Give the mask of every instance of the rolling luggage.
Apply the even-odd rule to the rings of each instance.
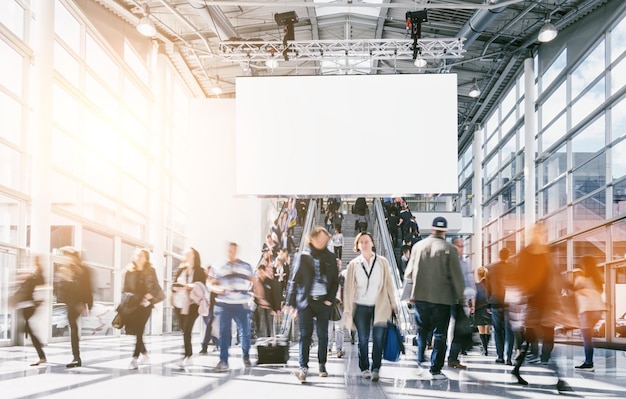
[[[258,360],[257,364],[287,364],[289,357],[289,331],[291,324],[291,316],[286,314],[282,325],[280,334],[276,334],[277,324],[276,322],[273,323],[274,327],[272,332],[273,337],[261,338],[256,341],[258,356]]]

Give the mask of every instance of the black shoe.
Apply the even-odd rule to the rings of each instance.
[[[199,353],[201,355],[207,355],[208,353],[207,348],[205,347],[203,347]]]
[[[502,364],[506,363],[505,362],[504,359],[501,358],[497,358],[495,361],[495,363]]]
[[[569,392],[573,391],[572,387],[564,381],[559,379],[556,386],[558,391],[561,392]]]
[[[511,360],[507,360],[505,364],[509,366],[512,366],[513,365]]]
[[[82,363],[80,359],[73,359],[73,361],[67,364],[66,367],[67,368],[72,368],[81,367]]]
[[[520,376],[519,371],[514,369],[511,373],[512,375],[516,377],[517,381],[520,385],[528,385],[529,383],[524,379]],[[560,380],[559,381],[560,383]]]
[[[249,358],[244,358],[243,361],[245,367],[252,367],[252,366],[251,362]]]
[[[592,364],[582,363],[581,365],[577,366],[575,366],[575,369],[579,371],[587,371],[591,372],[594,371],[594,365]]]

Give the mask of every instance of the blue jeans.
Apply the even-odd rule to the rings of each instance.
[[[433,350],[431,356],[431,363],[430,372],[433,374],[439,374],[444,364],[445,355],[447,348],[447,334],[450,318],[450,305],[437,304],[421,301],[416,301],[414,305],[415,312],[418,329],[418,352],[427,346],[426,338],[432,330],[434,341]]]
[[[242,350],[244,359],[249,358],[249,351],[251,344],[251,339],[249,310],[246,305],[240,304],[232,304],[220,303],[216,305],[215,312],[220,318],[220,335],[219,339],[220,355],[220,361],[228,364],[228,354],[232,336],[232,320],[235,320],[238,330],[238,336],[240,337]]]
[[[514,341],[514,334],[510,323],[508,311],[506,308],[497,306],[492,306],[492,321],[497,358],[504,360],[505,350],[506,345],[506,360],[510,361],[512,356]]]
[[[358,335],[358,347],[359,367],[361,371],[369,370],[369,358],[368,351],[370,332],[374,317],[374,313],[375,307],[356,304],[353,319]],[[380,369],[382,360],[383,348],[385,341],[387,329],[386,325],[384,326],[378,326],[374,325],[373,330],[372,370],[376,370]]]
[[[310,301],[308,306],[304,309],[298,309],[299,326],[300,330],[299,357],[299,363],[301,368],[308,368],[308,364],[314,324],[314,317],[316,320],[316,331],[318,339],[318,361],[320,366],[325,366],[327,359],[328,333],[328,324],[331,307],[324,304],[320,299],[319,301]]]

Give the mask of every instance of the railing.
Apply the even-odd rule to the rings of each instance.
[[[374,199],[372,231],[376,244],[376,252],[388,259],[394,280],[396,300],[398,304],[398,317],[401,330],[405,335],[410,334],[414,334],[416,330],[415,318],[413,316],[406,303],[400,300],[403,286],[398,267],[392,243],[386,222],[383,208],[380,199]]]

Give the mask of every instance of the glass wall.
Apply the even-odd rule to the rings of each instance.
[[[607,263],[625,259],[626,253],[626,125],[626,48],[622,40],[626,37],[626,15],[615,15],[615,21],[602,21],[608,28],[594,37],[568,38],[567,31],[560,32],[558,44],[538,51],[534,61],[535,68],[537,124],[535,164],[536,168],[536,220],[545,222],[556,266],[565,274],[577,266],[584,255],[594,256],[608,284],[614,287],[623,285],[623,270],[613,274]],[[497,105],[483,121],[483,145],[484,161],[482,165],[483,193],[483,253],[485,265],[494,262],[499,249],[506,247],[516,254],[524,245],[524,192],[526,184],[524,173],[524,70],[504,91]],[[472,163],[470,147],[459,154],[459,185],[461,193],[471,188],[473,176],[467,175],[464,168]],[[607,318],[613,325],[606,333],[606,339],[626,337],[617,330],[623,319],[624,310]],[[605,337],[604,327],[594,333],[599,337]],[[599,22],[600,16],[591,14],[589,18]]]
[[[70,244],[82,250],[85,262],[92,269],[95,306],[92,318],[83,322],[83,335],[107,335],[113,333],[110,327],[114,303],[125,268],[135,246],[152,248],[156,242],[170,257],[155,256],[157,271],[171,273],[171,256],[182,251],[186,237],[188,161],[185,156],[188,143],[187,127],[190,93],[171,64],[142,36],[125,37],[104,36],[98,29],[99,20],[114,17],[104,8],[92,7],[82,8],[83,4],[69,0],[52,0],[54,4],[54,31],[53,62],[48,67],[53,69],[50,139],[50,196],[51,202],[50,251]],[[28,205],[30,201],[31,172],[29,143],[34,140],[29,125],[39,112],[25,83],[33,80],[35,68],[44,68],[34,63],[33,38],[37,29],[32,8],[23,8],[24,1],[7,0],[0,2],[0,29],[0,179],[0,244],[28,247]],[[67,313],[63,304],[56,304],[52,297],[52,336],[64,336],[67,332],[60,319]],[[154,89],[160,81],[166,82],[167,100],[156,103]],[[151,220],[158,220],[162,225],[155,226]]]

